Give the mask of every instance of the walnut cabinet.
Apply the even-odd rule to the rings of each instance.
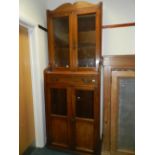
[[[79,154],[97,154],[100,142],[99,130],[100,130],[99,118],[100,114],[100,79],[99,64],[101,52],[101,4],[93,4],[85,2],[79,2],[72,4],[66,3],[52,11],[51,10],[47,10],[48,31],[49,63],[49,67],[45,69],[44,73],[45,95],[46,118],[47,140],[47,146],[67,150],[75,152]]]

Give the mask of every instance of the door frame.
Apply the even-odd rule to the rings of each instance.
[[[104,85],[103,96],[104,96],[103,103],[103,128],[104,134],[103,143],[104,147],[103,152],[108,153],[109,153],[111,149],[110,138],[111,135],[110,134],[111,126],[110,128],[111,118],[111,108],[110,110],[111,104],[111,72],[115,70],[135,70],[135,55],[106,55],[108,56],[104,56],[103,64],[103,68],[104,76],[103,74],[104,78],[103,76],[104,82],[103,80]]]
[[[117,134],[118,130],[118,125],[119,109],[119,97],[118,99],[119,87],[118,83],[121,77],[122,78],[135,78],[135,71],[125,70],[127,71],[112,71],[112,77],[111,75],[112,80],[111,89],[111,155],[119,154],[124,155],[133,155],[135,154],[134,151],[120,149],[119,150],[117,146],[118,136]]]
[[[38,41],[38,25],[35,23],[25,18],[21,17],[19,17],[19,27],[20,25],[24,27],[28,30],[29,39],[30,53],[31,78],[32,82],[32,96],[33,100],[34,118],[35,136],[35,147],[44,147],[46,142],[45,121],[45,115],[44,117],[45,111],[43,105],[43,99],[42,88],[42,84],[40,74],[40,72],[39,57],[37,53],[39,44]]]

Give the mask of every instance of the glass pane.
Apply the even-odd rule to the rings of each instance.
[[[54,32],[53,30],[54,34],[55,52],[55,66],[58,67],[69,67],[69,17],[57,17],[59,18],[54,18],[53,20]]]
[[[63,115],[67,115],[67,96],[66,89],[62,89],[52,88],[51,91],[51,105],[52,103],[51,110],[52,114]]]
[[[120,149],[133,150],[134,152],[135,146],[135,79],[131,78],[123,78],[119,80],[119,85],[120,89],[119,96],[119,109],[118,134],[118,149]]]
[[[95,55],[96,51],[96,14],[91,14],[87,15],[79,15],[78,18],[78,66],[81,67],[94,67],[96,66],[95,62],[96,63],[95,59],[96,59]]]
[[[93,118],[93,109],[94,97],[94,93],[93,91],[81,90],[77,90],[76,93],[76,115],[77,117],[88,118]]]

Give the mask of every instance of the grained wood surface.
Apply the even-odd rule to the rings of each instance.
[[[112,71],[123,71],[132,70],[132,72],[135,68],[135,56],[133,55],[122,55],[118,56],[114,55],[115,56],[105,56],[103,60],[104,70],[104,95],[103,93],[104,99],[104,123],[103,121],[104,127],[104,133],[103,144],[104,146],[102,152],[105,152],[105,154],[110,152],[111,148],[111,127],[110,129],[111,125],[111,92],[112,84],[111,86]]]
[[[45,95],[46,105],[46,114],[47,136],[48,146],[53,147],[66,149],[74,151],[80,154],[92,154],[97,155],[97,149],[100,142],[100,134],[99,136],[100,123],[99,125],[100,120],[99,115],[100,117],[100,78],[99,65],[101,53],[101,20],[102,12],[101,14],[102,7],[101,3],[99,4],[93,4],[86,2],[77,2],[73,4],[68,3],[62,5],[54,10],[47,10],[48,32],[49,61],[49,66],[44,72]],[[69,34],[66,36],[69,37],[69,64],[67,67],[59,66],[59,68],[55,62],[55,52],[56,43],[55,45],[53,19],[67,17],[69,18]],[[79,118],[76,114],[76,90],[89,91],[93,91],[94,96],[91,102],[91,106],[93,103],[93,118],[85,118],[81,117]],[[86,41],[94,44],[95,60],[96,66],[92,67],[79,67],[78,60],[78,47],[79,37],[78,33],[80,34],[82,39],[79,39],[82,43]],[[67,115],[63,116],[52,114],[50,109],[52,108],[53,100],[51,100],[51,96],[52,96],[50,91],[53,87],[54,89],[65,88],[67,91]],[[89,22],[87,24],[82,24],[83,31],[81,34],[81,28],[78,32],[78,17],[82,15],[89,15],[91,14],[95,15],[95,21],[93,26],[86,30],[86,26]],[[81,107],[81,111],[88,105],[81,105],[86,103],[87,97],[80,103]],[[93,28],[94,33],[90,30]],[[83,99],[85,95],[81,95]],[[63,102],[61,98],[59,101]],[[62,35],[65,36],[66,34]],[[92,117],[92,111],[91,114]]]
[[[134,152],[129,150],[124,150],[124,151],[120,149],[120,150],[116,147],[118,147],[118,141],[117,143],[118,137],[118,123],[119,115],[118,117],[119,111],[119,102],[118,97],[119,91],[118,80],[121,78],[134,78],[135,76],[135,75],[134,71],[112,71],[112,76],[111,93],[111,139],[110,137],[111,141],[111,149],[112,155],[134,155]]]
[[[128,67],[134,68],[135,64],[135,56],[133,55],[119,55],[115,56],[116,55],[112,56],[105,56],[103,61],[103,65],[106,66],[117,67],[115,68],[119,67],[123,68]]]
[[[94,146],[94,123],[90,121],[85,120],[78,118],[80,119],[76,119],[75,136],[76,144],[75,148],[76,146],[76,150],[81,150],[85,151],[85,150],[89,152],[93,152]]]
[[[88,80],[88,83],[82,80],[81,82],[77,80],[83,79],[81,76],[77,77],[73,77],[69,75],[66,77],[62,77],[53,75],[48,77],[48,73],[46,73],[46,84],[45,82],[46,88],[46,111],[47,127],[49,143],[47,144],[54,146],[64,148],[72,149],[78,151],[94,153],[94,150],[98,140],[99,128],[99,96],[97,86],[98,88],[98,83],[91,82],[94,78],[97,82],[98,80],[98,76],[91,77],[90,75],[84,76],[84,79]],[[93,118],[80,118],[76,117],[76,98],[75,94],[76,90],[89,91],[93,91],[94,99],[94,101],[92,101],[93,105]],[[67,92],[67,108],[68,106],[67,114],[66,116],[56,115],[52,114],[51,112],[52,106],[51,95],[50,91],[52,87],[58,89],[62,88],[66,88]],[[59,124],[62,120],[62,124],[60,126]]]
[[[67,148],[69,147],[69,143],[68,139],[69,135],[69,131],[68,127],[69,129],[68,123],[66,118],[57,116],[53,116],[52,118],[51,116],[50,131],[52,142],[52,144],[56,146],[59,146]]]

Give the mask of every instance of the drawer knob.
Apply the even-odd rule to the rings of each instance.
[[[69,65],[66,65],[66,68],[69,68]]]
[[[97,81],[94,79],[91,81],[94,83]]]
[[[82,98],[79,96],[78,95],[77,100],[80,100]]]

